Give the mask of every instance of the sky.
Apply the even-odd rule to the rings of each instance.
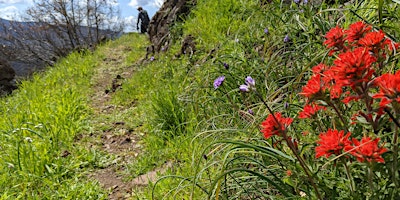
[[[148,12],[150,18],[154,15],[161,6],[165,0],[117,0],[117,3],[121,12],[121,18],[127,23],[125,24],[132,25],[127,27],[125,31],[129,31],[136,30],[136,23],[138,12],[136,8],[140,6]],[[19,20],[21,15],[23,15],[24,11],[29,7],[33,5],[33,0],[0,0],[0,18],[11,20]]]

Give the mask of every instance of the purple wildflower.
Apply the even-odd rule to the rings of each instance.
[[[255,85],[255,81],[251,76],[247,76],[245,80],[245,83],[250,87],[254,87]]]
[[[228,64],[224,62],[223,65],[225,68],[226,69],[228,70],[229,68],[229,64]]]
[[[255,87],[255,81],[251,76],[247,76],[245,79],[245,81],[246,85],[240,85],[239,90],[240,88],[240,91],[244,92],[248,92],[252,89],[253,90],[257,89]]]
[[[154,61],[155,59],[153,55],[150,59],[150,61]]]
[[[287,34],[284,38],[284,42],[286,43],[290,41],[290,38]]]
[[[303,0],[303,3],[306,4],[308,3],[308,0]]]
[[[294,0],[294,3],[299,4],[300,2],[300,0]]]
[[[269,33],[269,29],[267,28],[265,28],[264,31],[265,34],[268,34]]]
[[[250,110],[249,108],[248,112],[250,115],[254,115],[254,113],[251,108]]]
[[[222,76],[218,77],[218,78],[214,80],[214,84],[213,84],[215,89],[216,89],[221,86],[225,79],[225,77],[223,76]]]
[[[284,103],[284,108],[287,109],[289,108],[289,103],[287,102]]]
[[[248,85],[240,85],[239,89],[241,90],[239,91],[245,92],[249,92],[250,90]]]

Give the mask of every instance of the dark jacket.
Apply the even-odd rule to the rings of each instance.
[[[137,26],[139,25],[139,21],[141,23],[141,27],[143,27],[147,28],[147,27],[149,24],[150,20],[146,10],[141,10],[139,13],[138,17]]]

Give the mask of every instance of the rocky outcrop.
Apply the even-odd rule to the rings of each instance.
[[[176,22],[186,17],[190,12],[192,7],[196,5],[197,1],[195,0],[166,0],[163,5],[152,18],[149,27],[148,32],[150,40],[153,46],[152,49],[153,51],[158,52],[168,49],[171,42],[170,27]]]
[[[15,78],[15,72],[14,70],[7,61],[3,60],[0,60],[0,96],[11,93],[16,87],[14,82]]]

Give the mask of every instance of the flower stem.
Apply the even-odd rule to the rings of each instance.
[[[396,188],[398,188],[399,187],[397,179],[398,177],[398,159],[397,161],[398,155],[398,149],[399,151],[398,144],[398,128],[396,127],[394,132],[392,146],[393,144],[393,160],[392,173],[392,178]]]
[[[335,111],[341,121],[342,121],[343,125],[344,128],[346,132],[349,132],[347,126],[346,127],[346,122],[343,117],[341,113],[335,105],[335,104],[330,101],[328,101],[328,105],[332,107]]]
[[[385,110],[385,111],[396,125],[396,126],[400,128],[400,123],[398,121],[393,115],[388,108],[383,109]]]
[[[320,194],[318,189],[311,174],[310,170],[303,159],[299,154],[295,146],[291,140],[288,137],[285,130],[282,130],[281,124],[275,116],[272,110],[264,100],[262,96],[256,90],[255,92],[257,96],[263,103],[266,107],[269,112],[273,117],[276,122],[279,126],[279,130],[281,130],[281,134],[284,139],[293,153],[296,157],[307,176],[310,182],[316,193],[317,197],[317,198],[322,200],[321,194]]]
[[[368,166],[368,181],[371,192],[373,193],[374,189],[373,182],[373,175],[372,164],[374,163],[369,163]]]
[[[346,172],[348,178],[350,182],[350,188],[351,192],[354,192],[355,190],[355,184],[350,172],[349,168],[345,159],[342,158],[342,161],[344,165]]]

